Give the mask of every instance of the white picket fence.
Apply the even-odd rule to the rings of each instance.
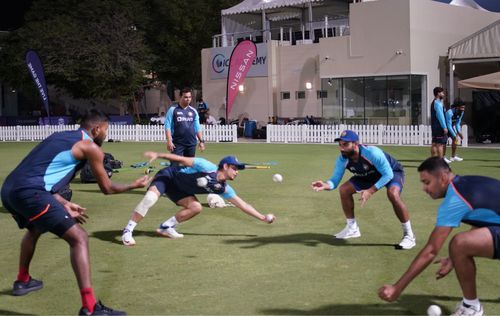
[[[164,127],[157,125],[110,125],[109,127],[107,140],[122,141],[139,141],[164,142],[166,139]],[[66,130],[74,130],[79,128],[79,125],[42,125],[40,126],[6,126],[0,127],[0,141],[39,141],[44,139],[54,132]],[[237,142],[237,125],[202,125],[203,135],[204,139],[208,142]]]
[[[361,125],[267,125],[267,143],[333,143],[343,130],[348,129],[354,130],[360,135],[360,143],[382,145],[410,145],[427,146],[431,144],[431,127],[426,125],[412,126]],[[154,142],[164,142],[166,138],[163,126],[153,125],[109,125],[108,140],[121,141]],[[78,129],[80,125],[44,125],[40,126],[12,126],[0,127],[0,141],[39,141],[44,139],[54,132],[66,130]],[[202,125],[204,139],[208,142],[238,142],[237,125]],[[463,137],[462,147],[468,147],[468,130],[466,124],[462,128]]]
[[[333,143],[335,138],[339,137],[340,133],[344,130],[349,129],[357,132],[360,138],[360,142],[364,144],[389,145],[413,145],[424,146],[431,145],[431,127],[426,125],[412,126],[368,125],[347,125],[342,124],[338,125],[267,125],[267,143]],[[468,146],[468,130],[465,124],[461,129],[464,138],[461,144],[463,148]]]

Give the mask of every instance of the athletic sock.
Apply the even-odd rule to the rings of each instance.
[[[127,230],[131,232],[132,233],[135,228],[137,224],[137,223],[132,220],[129,220],[128,224],[126,225],[125,230]]]
[[[477,311],[479,311],[481,307],[479,299],[477,298],[473,300],[470,300],[463,298],[463,301],[462,301],[464,305],[468,305],[465,307],[472,306]]]
[[[96,302],[92,288],[84,288],[80,290],[80,291],[82,303],[82,306],[88,310],[91,314],[94,312],[94,309]]]
[[[346,220],[348,227],[354,229],[358,228],[358,226],[355,218],[349,219],[348,217]]]
[[[19,269],[17,277],[17,281],[24,282],[22,283],[27,283],[30,279],[29,269],[25,267],[19,267]]]
[[[178,222],[175,216],[173,216],[167,220],[161,224],[163,225],[161,226],[175,227],[178,223]]]
[[[409,236],[414,237],[414,236],[411,225],[410,221],[408,220],[407,222],[403,223],[401,223],[404,235],[408,235]]]

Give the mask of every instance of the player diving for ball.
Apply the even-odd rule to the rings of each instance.
[[[320,180],[312,183],[313,191],[332,190],[337,188],[346,170],[351,171],[354,175],[350,180],[342,184],[339,188],[342,206],[347,223],[346,228],[333,236],[338,239],[356,238],[361,236],[354,214],[354,202],[353,195],[359,192],[362,207],[372,195],[383,187],[387,187],[387,196],[393,207],[395,213],[401,223],[403,230],[403,237],[400,243],[396,245],[396,249],[412,249],[416,244],[416,239],[411,227],[408,209],[400,197],[404,181],[404,169],[398,161],[377,147],[373,146],[367,146],[359,144],[359,137],[354,131],[346,130],[334,141],[339,142],[339,147],[341,154],[337,159],[332,177],[325,182]]]
[[[224,157],[217,166],[209,161],[202,158],[185,157],[173,154],[150,152],[143,154],[150,159],[150,163],[159,158],[165,159],[181,164],[161,169],[154,177],[148,190],[133,212],[128,223],[123,231],[122,241],[125,246],[132,246],[136,244],[133,235],[134,228],[146,215],[148,211],[158,200],[161,195],[166,194],[169,199],[181,207],[177,213],[161,224],[156,231],[161,236],[172,238],[182,238],[184,235],[177,232],[175,228],[178,224],[186,221],[199,214],[202,210],[202,205],[194,194],[204,194],[215,193],[226,199],[245,213],[267,223],[272,223],[275,218],[273,214],[263,215],[252,206],[237,196],[233,188],[227,184],[227,180],[233,180],[238,176],[238,171],[245,168],[245,164],[241,163],[233,156]]]

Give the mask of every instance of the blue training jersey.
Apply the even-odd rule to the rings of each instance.
[[[58,132],[54,133],[37,145],[21,162],[9,175],[5,181],[9,183],[10,188],[14,190],[19,189],[38,189],[48,191],[53,193],[58,192],[60,188],[70,183],[77,171],[81,169],[86,161],[76,160],[71,151],[72,147],[79,141],[86,139],[93,140],[84,129],[79,130]]]
[[[196,134],[201,130],[201,126],[199,120],[198,112],[192,107],[190,105],[183,109],[179,104],[170,108],[167,113],[164,125],[165,129],[171,131],[173,143],[185,146],[196,146],[197,142]]]
[[[373,182],[377,190],[389,183],[394,175],[393,171],[403,172],[403,168],[399,162],[394,158],[377,147],[373,146],[359,145],[359,158],[357,162],[355,162],[341,155],[337,158],[332,176],[327,182],[330,186],[331,190],[337,188],[347,168],[351,172],[356,176],[368,182]]]
[[[456,176],[449,185],[444,200],[438,209],[437,214],[436,226],[453,227],[459,227],[461,222],[479,227],[488,226],[500,226],[500,192],[500,181],[492,178],[481,176]]]
[[[433,134],[441,132],[447,127],[445,119],[445,109],[444,109],[442,101],[438,99],[435,99],[431,104],[431,126],[432,132]]]
[[[172,171],[172,182],[175,188],[176,189],[185,193],[192,194],[206,194],[213,193],[221,195],[225,199],[229,199],[236,196],[235,190],[228,184],[224,181],[217,181],[217,166],[208,160],[201,158],[194,158],[194,163],[192,167],[177,166],[169,167]]]

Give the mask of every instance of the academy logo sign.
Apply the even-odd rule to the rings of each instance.
[[[211,60],[210,79],[223,79],[227,78],[230,60],[230,57],[234,47],[220,47],[216,48],[212,48]],[[252,66],[250,70],[247,75],[247,77],[267,77],[267,49],[266,45],[261,43],[256,45],[257,49],[257,55],[252,63]]]

